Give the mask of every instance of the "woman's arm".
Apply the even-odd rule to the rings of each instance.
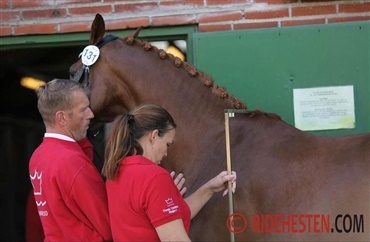
[[[223,171],[202,186],[192,194],[185,199],[191,211],[191,218],[194,218],[200,210],[209,200],[213,195],[216,192],[222,191],[226,186],[226,189],[223,194],[224,197],[228,191],[227,186],[227,182],[232,181],[232,191],[234,194],[236,187],[236,173],[233,171],[231,175],[227,175],[227,171]]]
[[[157,227],[156,228],[157,233],[161,241],[177,241],[175,242],[182,241],[191,241],[186,232],[183,224],[182,219],[177,219]]]

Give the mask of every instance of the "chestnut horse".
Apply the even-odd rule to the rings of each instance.
[[[282,121],[278,115],[250,110],[241,113],[236,113],[234,118],[230,118],[230,135],[232,167],[238,174],[237,189],[234,195],[234,211],[239,213],[239,217],[234,216],[232,226],[227,226],[228,212],[228,199],[219,193],[214,195],[192,222],[190,236],[195,241],[227,241],[230,237],[229,230],[235,233],[236,241],[369,241],[369,186],[370,134],[336,137],[318,137],[299,130]],[[91,92],[91,107],[97,120],[109,122],[117,115],[125,112],[142,103],[156,103],[167,109],[172,115],[178,126],[176,141],[169,151],[163,165],[166,169],[184,173],[189,194],[221,171],[226,169],[226,159],[224,113],[224,109],[246,109],[245,105],[213,82],[210,78],[187,63],[137,38],[139,30],[125,38],[105,38],[105,24],[101,15],[97,14],[92,24],[90,44],[100,46],[100,55],[96,63],[89,67],[89,75],[81,80],[88,81]],[[80,59],[70,67],[71,80],[80,80],[80,74],[83,67]]]

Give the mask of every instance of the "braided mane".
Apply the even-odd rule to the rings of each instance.
[[[182,67],[188,72],[190,76],[199,79],[206,87],[210,88],[213,93],[223,99],[229,101],[232,106],[236,109],[247,109],[246,104],[227,92],[227,91],[224,87],[220,87],[216,84],[213,81],[209,76],[205,75],[194,67],[186,62],[183,62],[180,58],[176,57],[169,53],[163,50],[151,45],[149,42],[143,41],[133,36],[129,36],[124,38],[125,43],[131,46],[135,44],[142,47],[147,51],[151,51],[158,54],[159,58],[163,60],[167,58],[178,68]]]
[[[280,116],[280,115],[273,113],[267,113],[257,109],[256,110],[250,111],[245,114],[250,118],[261,117],[263,116],[273,120],[273,119],[278,120],[282,120]]]

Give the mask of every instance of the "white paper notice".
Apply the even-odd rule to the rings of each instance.
[[[349,129],[355,127],[355,120],[354,101],[353,86],[340,86],[336,87],[323,87],[315,88],[293,89],[295,127],[305,131],[321,130],[340,129]]]

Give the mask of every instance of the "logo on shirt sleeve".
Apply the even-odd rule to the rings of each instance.
[[[30,174],[30,177],[34,192],[34,195],[42,196],[42,172],[39,174],[35,169],[34,174]],[[40,197],[35,197],[35,201],[38,207],[43,207],[45,206],[47,202],[45,201],[39,201]],[[46,210],[37,209],[39,210],[39,216],[48,216],[48,211]],[[44,207],[43,209],[45,209]]]
[[[42,195],[42,190],[41,186],[42,182],[42,171],[39,175],[36,169],[33,175],[30,174],[31,181],[34,191],[34,195]]]
[[[167,205],[168,206],[172,206],[173,204],[173,199],[171,198],[166,199],[165,201]]]
[[[166,208],[163,209],[164,214],[165,213],[172,214],[178,211],[178,205],[175,205],[173,199],[174,198],[167,198],[169,199],[165,199]]]

